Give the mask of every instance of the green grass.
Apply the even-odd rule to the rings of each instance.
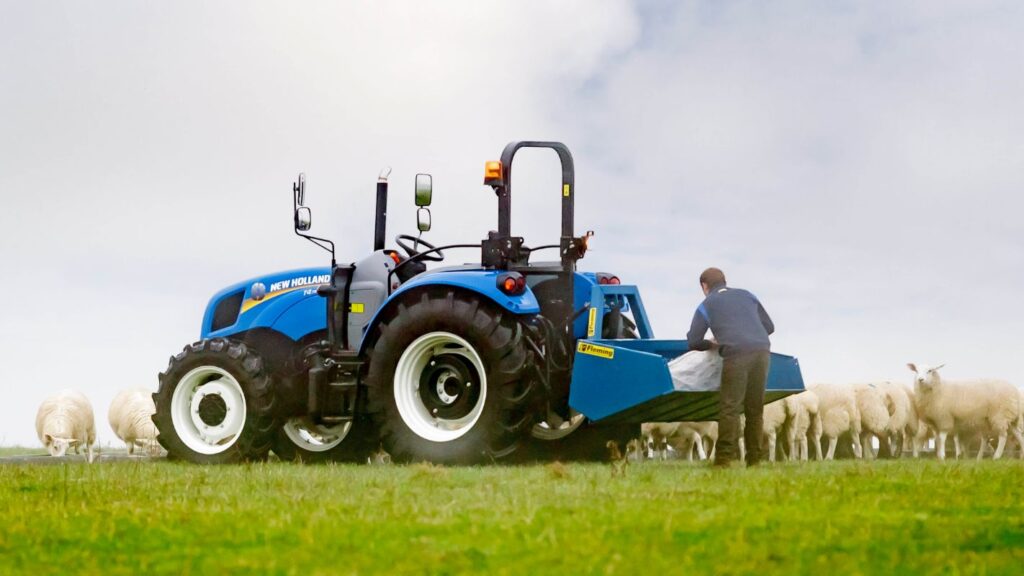
[[[366,573],[631,574],[795,574],[1019,574],[1024,566],[1024,508],[1021,503],[1023,466],[1018,462],[842,462],[721,470],[679,462],[632,464],[626,478],[611,478],[608,465],[457,468],[424,466],[304,466],[279,463],[223,467],[202,467],[176,463],[129,462],[98,465],[0,466],[0,572],[34,575],[76,573],[130,574],[181,573],[204,574],[237,573],[310,574]]]

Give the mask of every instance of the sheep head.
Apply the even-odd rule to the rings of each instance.
[[[907,363],[908,368],[915,373],[914,381],[916,390],[927,392],[932,390],[941,383],[941,380],[938,371],[945,365],[943,364],[933,367],[923,365],[919,366],[913,363]]]
[[[44,435],[44,443],[51,456],[60,457],[65,455],[69,447],[73,446],[77,442],[73,439],[57,437],[49,434]]]

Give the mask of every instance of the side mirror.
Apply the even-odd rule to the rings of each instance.
[[[427,208],[420,208],[417,212],[417,227],[420,232],[428,232],[431,228],[431,211]]]
[[[430,206],[432,198],[432,175],[421,173],[416,175],[415,182],[415,202],[416,206],[421,207]]]
[[[311,226],[311,210],[307,207],[301,207],[301,206],[296,209],[294,216],[294,223],[296,231],[308,231]]]
[[[298,206],[305,206],[305,178],[304,173],[299,173],[297,182],[293,186],[293,191],[296,195],[296,202]]]

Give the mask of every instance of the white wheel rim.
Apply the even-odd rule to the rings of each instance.
[[[314,423],[307,418],[291,418],[283,426],[283,432],[294,445],[309,452],[325,452],[339,445],[346,437],[352,426],[351,421],[338,424],[330,427]]]
[[[171,399],[171,409],[172,423],[178,436],[187,447],[196,452],[207,455],[223,453],[236,443],[244,427],[246,419],[246,408],[245,397],[241,387],[231,374],[217,366],[201,366],[190,371],[178,382]],[[206,401],[213,401],[215,395],[223,402],[226,411],[222,420],[215,422],[206,421],[200,413],[200,406]]]
[[[408,346],[397,363],[394,380],[394,395],[399,413],[406,425],[418,436],[434,442],[449,442],[461,437],[470,431],[479,419],[486,404],[487,386],[486,371],[478,353],[465,339],[448,332],[432,332],[419,337]],[[444,355],[452,355],[466,359],[476,373],[476,377],[466,382],[466,387],[478,386],[478,395],[467,413],[458,417],[448,418],[435,414],[436,408],[427,407],[420,390],[420,383],[426,369],[435,358]],[[433,392],[441,403],[454,404],[460,396],[446,391],[442,382],[431,382],[427,394]],[[442,370],[438,381],[449,373]]]
[[[549,441],[558,440],[564,438],[579,428],[585,420],[585,416],[571,409],[571,414],[569,419],[564,421],[557,427],[553,427],[546,421],[534,425],[530,432],[532,436],[540,440]]]

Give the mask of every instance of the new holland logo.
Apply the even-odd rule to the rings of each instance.
[[[614,349],[610,347],[601,346],[586,342],[581,341],[578,343],[577,352],[606,359],[614,359]]]

